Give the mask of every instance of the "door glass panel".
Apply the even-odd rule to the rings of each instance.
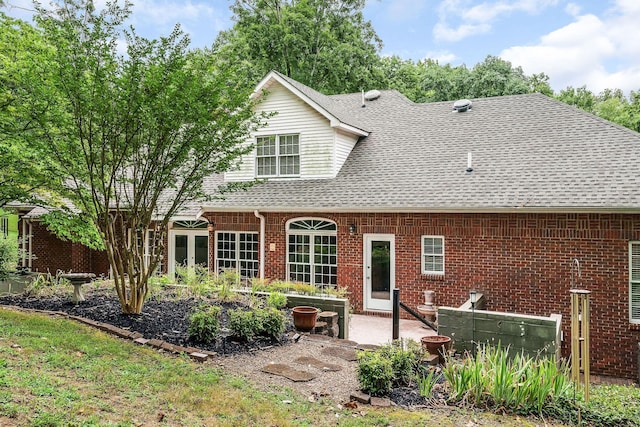
[[[371,241],[371,293],[370,297],[373,299],[390,300],[391,294],[391,273],[390,269],[391,265],[391,243],[388,241]]]
[[[187,266],[188,260],[188,235],[175,235],[174,244],[175,242],[175,266]]]
[[[207,267],[208,265],[208,236],[200,236],[196,235],[195,238],[195,264],[200,266]]]

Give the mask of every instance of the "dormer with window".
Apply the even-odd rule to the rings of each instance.
[[[254,146],[252,153],[243,156],[237,169],[226,173],[225,181],[248,181],[256,178],[275,180],[308,179],[328,179],[336,177],[350,153],[360,138],[367,136],[368,132],[345,122],[336,116],[341,107],[330,97],[317,92],[276,72],[270,72],[257,87],[253,98],[261,98],[257,108],[259,112],[274,113],[265,126],[254,133],[247,143]]]

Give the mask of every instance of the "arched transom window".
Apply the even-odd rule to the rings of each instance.
[[[335,222],[326,220],[309,218],[292,220],[287,223],[287,236],[288,242],[287,255],[288,280],[313,284],[319,287],[336,287],[337,283],[337,227]]]

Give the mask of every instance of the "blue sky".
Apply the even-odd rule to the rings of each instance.
[[[569,86],[584,86],[596,93],[606,88],[619,88],[627,92],[640,89],[640,0],[393,0],[368,0],[364,13],[384,42],[382,55],[397,55],[415,60],[426,58],[436,59],[442,64],[466,64],[469,68],[492,54],[511,61],[514,66],[521,66],[527,74],[545,72],[550,78],[551,85],[556,92]],[[131,23],[141,35],[152,38],[168,34],[178,22],[190,35],[193,47],[210,46],[219,31],[232,26],[229,0],[133,0],[134,8]],[[13,16],[29,19],[30,0],[4,0],[8,6],[3,10]],[[99,8],[105,0],[95,0]]]

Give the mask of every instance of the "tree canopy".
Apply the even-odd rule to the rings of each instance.
[[[34,132],[36,125],[33,121],[30,113],[46,106],[28,90],[32,73],[37,69],[41,71],[40,75],[44,75],[53,53],[52,47],[48,45],[40,31],[23,21],[13,19],[0,12],[0,207],[13,200],[32,200],[34,192],[57,176],[56,172],[38,147],[29,145],[26,136]]]
[[[42,152],[47,160],[59,172],[59,180],[44,187],[61,196],[76,217],[54,218],[51,222],[67,229],[78,220],[77,212],[98,231],[114,274],[116,289],[125,313],[140,313],[147,291],[147,279],[155,269],[163,253],[163,244],[169,220],[189,202],[202,199],[210,194],[202,189],[205,178],[233,167],[236,161],[251,148],[244,143],[249,134],[261,121],[255,114],[246,88],[236,85],[233,68],[217,66],[211,55],[187,50],[189,41],[179,28],[159,40],[149,40],[137,35],[133,29],[123,31],[122,24],[130,12],[130,3],[120,7],[115,1],[97,13],[89,0],[67,0],[57,3],[53,12],[38,7],[36,22],[53,54],[46,67],[35,67],[29,71],[26,99],[39,100],[36,105],[22,104],[21,127],[29,121],[32,131],[25,134],[14,133],[12,137],[24,145]],[[119,40],[126,39],[126,55],[118,52]],[[147,230],[152,230],[150,250],[145,253]]]
[[[236,0],[232,7],[235,23],[232,28],[219,34],[214,45],[214,52],[227,63],[241,63],[246,81],[252,86],[269,71],[273,69],[326,94],[353,92],[366,89],[367,83],[376,81],[379,59],[378,54],[382,44],[370,22],[365,20],[362,13],[365,0],[330,1],[326,0]]]

